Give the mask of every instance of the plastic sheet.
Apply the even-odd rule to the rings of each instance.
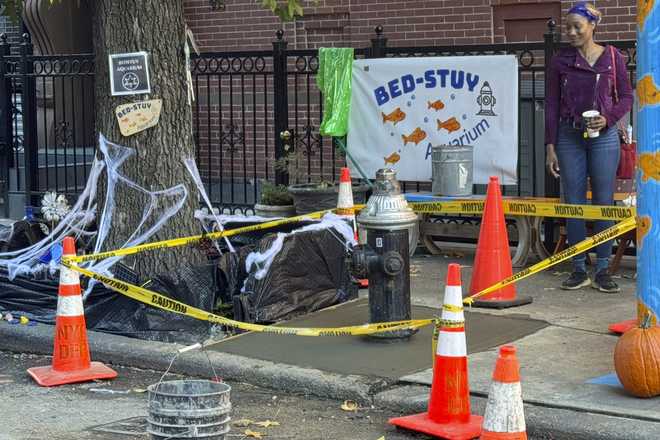
[[[319,48],[319,67],[316,82],[323,95],[323,120],[320,127],[320,134],[329,136],[342,137],[347,134],[349,113],[351,104],[351,91],[352,67],[354,56],[354,48]]]
[[[90,292],[84,304],[87,329],[137,338],[170,342],[190,343],[212,335],[214,327],[207,322],[171,313],[140,303],[98,284]],[[54,325],[57,306],[57,295],[59,280],[46,274],[19,275],[9,281],[6,270],[0,268],[0,310],[11,313],[15,316],[25,315],[32,321]],[[157,277],[149,283],[149,287],[173,298],[206,310],[212,310],[216,287],[214,266],[188,267],[184,266],[177,274],[170,274]]]
[[[194,159],[190,158],[184,158],[183,161],[208,209],[210,210],[210,215],[215,219],[215,224],[219,231],[224,231],[223,223],[219,222],[218,216],[213,208],[203,183]],[[226,236],[224,240],[230,252],[235,252],[235,250]],[[211,232],[211,230],[207,228],[207,224],[203,221],[202,224],[206,232]],[[214,242],[216,249],[221,253],[219,246]]]
[[[357,297],[357,288],[352,282],[346,263],[350,245],[355,243],[351,227],[334,214],[328,214],[322,221],[285,233],[272,234],[262,239],[255,245],[242,247],[237,254],[225,254],[219,261],[219,291],[223,302],[233,302],[234,318],[250,322],[274,322],[310,312]]]
[[[124,176],[121,171],[121,165],[135,154],[134,150],[108,141],[99,135],[99,149],[102,159],[93,161],[85,188],[70,211],[50,233],[35,243],[22,249],[0,253],[0,310],[27,315],[33,320],[52,323],[57,306],[58,266],[54,260],[44,265],[42,258],[55,243],[60,243],[65,236],[74,236],[79,244],[95,239],[94,246],[87,251],[100,252],[107,250],[105,243],[112,225],[122,221],[122,214],[116,207],[115,196],[122,191],[138,192],[135,196],[144,201],[144,209],[138,226],[125,239],[122,248],[145,243],[173,216],[180,211],[188,195],[187,189],[182,184],[159,191],[149,191]],[[209,325],[190,318],[176,316],[161,310],[145,306],[94,283],[88,283],[84,296],[88,328],[127,335],[162,340],[192,340],[209,329]],[[200,294],[203,290],[199,283],[204,279],[201,275],[187,276],[197,270],[183,266],[178,273],[155,278],[152,282],[155,290],[194,306],[211,311],[215,298],[215,283],[206,297]],[[82,264],[91,270],[119,277],[121,265],[117,265],[121,257]],[[104,171],[108,176],[103,210],[96,226],[97,194],[99,179]],[[18,236],[16,228],[31,228],[38,232],[38,225],[18,222],[11,228],[4,228],[5,245],[20,247],[22,243],[10,243],[11,236]],[[207,269],[214,284],[215,268]],[[193,297],[190,292],[197,292]]]

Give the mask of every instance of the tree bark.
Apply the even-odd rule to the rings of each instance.
[[[192,214],[198,203],[198,193],[182,161],[182,156],[194,157],[195,149],[192,128],[192,110],[187,101],[186,69],[184,52],[185,30],[183,0],[93,0],[94,47],[96,56],[96,129],[110,141],[134,149],[137,153],[127,160],[119,171],[128,178],[149,191],[161,190],[183,183],[188,190],[188,197],[182,210],[168,221],[150,241],[160,240],[198,234],[199,230]],[[148,54],[151,95],[135,95],[112,97],[110,91],[108,54],[144,51]],[[116,194],[116,206],[109,235],[104,248],[109,250],[120,247],[136,229],[149,201],[134,191],[120,185]],[[121,136],[114,109],[119,105],[144,99],[163,99],[160,123],[154,127],[128,137]],[[143,277],[170,271],[183,263],[202,259],[199,250],[183,248],[146,252],[125,263],[132,264]],[[105,194],[106,182],[102,182],[98,195]],[[99,204],[105,201],[100,197]]]

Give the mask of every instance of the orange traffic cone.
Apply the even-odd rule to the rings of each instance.
[[[483,429],[480,440],[527,440],[525,421],[520,380],[519,365],[516,355],[516,348],[512,346],[502,346],[500,350],[493,374],[493,381],[490,389],[484,418]]]
[[[389,423],[399,427],[446,439],[466,440],[478,437],[481,432],[482,417],[470,414],[470,405],[466,345],[460,276],[460,265],[450,264],[448,270],[443,309],[434,364],[433,379],[427,412],[414,415],[390,419]]]
[[[51,366],[29,368],[27,371],[40,386],[53,386],[71,383],[91,381],[97,379],[111,379],[117,376],[116,372],[103,364],[98,362],[90,362],[90,357],[86,331],[86,326],[78,273],[61,265],[60,272],[60,282],[58,292],[58,298],[53,357]],[[73,237],[66,237],[63,241],[63,256],[75,256],[75,243]]]
[[[359,244],[359,238],[357,228],[352,189],[352,182],[349,168],[343,167],[341,169],[337,203],[336,214],[340,216],[344,216],[351,219],[355,240]],[[360,288],[368,288],[369,284],[367,279],[360,279],[356,281]]]
[[[512,275],[512,267],[510,251],[502,200],[498,178],[491,175],[487,192],[472,276],[470,288],[470,295],[474,294]],[[527,304],[533,302],[531,297],[516,298],[516,292],[514,283],[488,294],[474,301],[473,306],[499,309]]]
[[[338,200],[336,214],[342,216],[354,216],[355,214],[353,198],[351,178],[349,168],[345,167],[341,169],[338,194]]]
[[[364,289],[369,287],[369,283],[368,279],[358,279],[357,282],[359,288]],[[355,241],[359,244],[360,243],[359,236],[356,226],[354,221],[354,237]]]

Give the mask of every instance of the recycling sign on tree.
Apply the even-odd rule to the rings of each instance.
[[[134,52],[132,53],[110,54],[109,59],[111,94],[113,96],[150,93],[150,85],[147,52]]]

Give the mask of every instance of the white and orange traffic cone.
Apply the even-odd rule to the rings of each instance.
[[[484,418],[482,434],[479,440],[527,440],[526,427],[524,413],[520,380],[519,363],[516,356],[516,348],[512,346],[502,346],[495,367]]]
[[[443,308],[433,372],[433,379],[427,412],[414,415],[390,419],[389,423],[399,427],[412,430],[445,439],[460,440],[474,439],[481,434],[482,417],[470,413],[470,404],[466,345],[460,274],[460,265],[450,264],[448,269]]]
[[[342,167],[340,173],[340,177],[337,206],[335,213],[340,216],[345,217],[351,221],[353,229],[355,241],[359,244],[359,237],[357,227],[352,188],[352,181],[349,167]],[[369,284],[367,279],[360,279],[356,281],[360,288],[368,288]]]
[[[103,364],[98,362],[90,362],[90,358],[81,292],[78,273],[61,265],[60,270],[60,282],[58,292],[58,300],[52,366],[36,367],[26,370],[40,386],[53,386],[71,383],[84,382],[99,379],[111,379],[117,376],[116,372]],[[76,255],[75,244],[73,237],[65,237],[63,241],[63,257]]]
[[[341,216],[354,217],[355,213],[352,189],[352,184],[349,167],[341,168],[338,193],[338,198],[336,214]]]

